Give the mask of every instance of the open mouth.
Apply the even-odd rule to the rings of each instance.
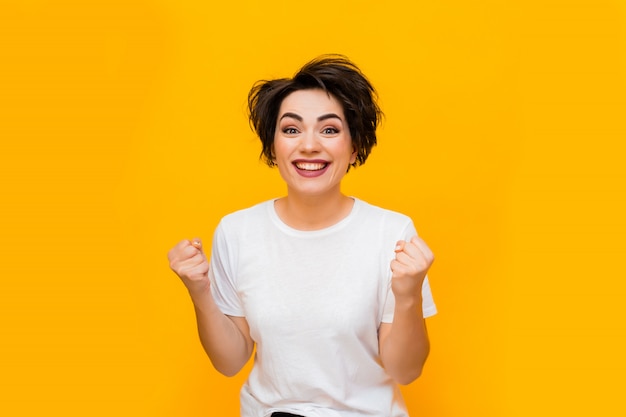
[[[322,162],[305,162],[299,161],[294,163],[297,169],[305,171],[318,171],[322,170],[328,166],[328,163]]]

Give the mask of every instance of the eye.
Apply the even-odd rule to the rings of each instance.
[[[331,135],[339,133],[339,130],[333,127],[327,127],[322,130],[323,135],[324,134]]]
[[[283,128],[282,131],[283,133],[289,135],[293,135],[298,133],[298,131],[296,128],[290,127],[285,127],[287,128]]]

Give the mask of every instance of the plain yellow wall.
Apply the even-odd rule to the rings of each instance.
[[[440,313],[428,321],[433,350],[422,379],[403,389],[413,416],[461,417],[622,415],[626,342],[626,219],[626,171],[626,5],[622,0],[316,1],[215,2],[186,0],[67,1],[1,0],[0,5],[0,237],[0,416],[236,416],[242,375],[228,380],[214,372],[198,344],[191,304],[182,285],[167,267],[166,251],[180,239],[199,235],[208,241],[221,215],[285,192],[277,172],[258,163],[259,144],[246,124],[245,101],[249,87],[258,79],[292,75],[299,66],[319,54],[338,51],[351,57],[376,84],[386,116],[378,145],[366,165],[348,173],[344,192],[410,215],[438,257],[429,275]]]

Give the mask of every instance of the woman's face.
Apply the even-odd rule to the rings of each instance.
[[[331,95],[321,89],[297,90],[287,96],[282,102],[278,115],[277,126],[273,145],[274,161],[277,165],[281,175],[287,184],[289,194],[300,194],[304,196],[321,196],[340,192],[340,183],[350,164],[355,162],[357,153],[353,146],[348,126],[341,103]]]

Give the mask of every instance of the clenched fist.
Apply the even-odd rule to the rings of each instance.
[[[202,249],[202,241],[196,238],[191,241],[185,240],[180,242],[168,252],[168,258],[170,267],[181,279],[189,291],[199,291],[208,289],[210,282],[208,277],[209,263]]]
[[[407,297],[421,297],[421,292],[423,281],[428,271],[434,260],[434,255],[424,241],[415,235],[409,242],[403,241],[398,242],[395,249],[396,254],[395,259],[391,261],[392,279],[392,290],[396,298]]]

